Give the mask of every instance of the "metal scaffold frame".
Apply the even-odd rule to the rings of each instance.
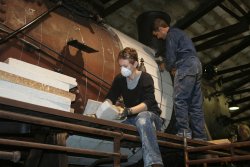
[[[134,126],[98,119],[78,114],[70,113],[48,108],[17,101],[0,97],[0,119],[5,120],[9,120],[44,127],[49,127],[52,129],[60,130],[53,133],[68,133],[83,136],[89,136],[95,138],[100,138],[104,140],[113,141],[114,143],[113,148],[113,152],[106,152],[100,151],[67,147],[64,145],[60,145],[43,143],[39,143],[31,141],[20,140],[4,138],[0,137],[0,145],[18,148],[33,149],[51,151],[73,156],[94,157],[109,158],[113,160],[113,165],[116,167],[120,166],[121,161],[126,161],[128,155],[121,155],[120,149],[123,141],[129,142],[135,144],[140,144],[140,139],[135,127]],[[191,152],[194,150],[203,151],[210,154],[224,155],[229,155],[230,153],[226,147],[206,142],[189,139],[184,138],[185,141],[183,145],[183,136],[181,137],[161,132],[157,132],[158,142],[160,147],[172,149],[182,152],[184,149],[184,153]],[[234,149],[234,153],[250,159],[249,155],[250,153],[242,150]],[[186,164],[190,165],[196,160],[188,160],[188,153],[186,159]],[[222,148],[222,151],[212,151],[210,149],[216,147]],[[198,145],[198,149],[194,147]],[[11,155],[10,158],[14,158]],[[209,163],[209,160],[205,161]]]

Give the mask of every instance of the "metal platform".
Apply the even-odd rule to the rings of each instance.
[[[7,147],[12,151],[26,149],[30,150],[30,154],[34,150],[42,150],[49,152],[74,156],[111,158],[115,167],[119,167],[121,162],[122,161],[126,161],[127,155],[121,155],[120,149],[123,144],[140,145],[140,139],[134,126],[98,119],[78,114],[76,114],[34,105],[0,97],[0,118],[4,120],[20,122],[45,128],[48,128],[49,133],[61,134],[72,134],[92,137],[114,142],[113,152],[104,152],[96,150],[90,150],[66,147],[64,142],[59,143],[47,143],[38,142],[35,140],[25,140],[25,138],[20,139],[1,137],[0,140],[0,145]],[[237,149],[235,147],[244,146],[249,146],[250,142],[236,143],[225,145],[217,145],[207,142],[194,140],[160,132],[157,132],[159,146],[165,150],[173,150],[185,153],[185,157],[183,161],[185,160],[185,165],[188,166],[193,164],[218,162],[222,158],[212,159],[191,160],[187,157],[191,155],[191,152],[198,151],[208,154],[214,154],[218,156],[231,156],[231,158],[223,158],[222,162],[228,161],[250,160],[250,152]],[[220,151],[213,151],[212,148],[220,148]],[[65,141],[66,135],[63,139]]]

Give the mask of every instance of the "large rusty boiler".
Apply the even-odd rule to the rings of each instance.
[[[111,85],[113,79],[120,71],[117,61],[117,56],[120,50],[126,47],[132,47],[136,49],[140,60],[143,59],[143,63],[147,72],[153,76],[155,87],[155,93],[156,99],[162,111],[161,117],[165,120],[163,130],[167,128],[171,119],[173,107],[172,96],[173,89],[171,77],[167,71],[161,72],[157,64],[154,59],[155,51],[109,26],[87,17],[79,16],[65,8],[60,4],[56,4],[49,1],[40,1],[15,0],[11,1],[4,1],[0,7],[2,11],[0,22],[0,61],[4,61],[10,57],[30,63],[76,78],[78,85],[70,91],[76,94],[76,100],[72,104],[75,113],[83,114],[88,99],[92,99],[98,101],[103,101],[106,94]],[[112,147],[112,142],[105,141],[86,137],[72,136],[68,136],[67,143],[68,146],[109,151]],[[123,148],[122,152],[132,157],[125,165],[132,164],[138,161],[141,157],[141,152],[140,148]],[[69,157],[69,163],[79,165],[88,165],[93,163],[96,159]]]

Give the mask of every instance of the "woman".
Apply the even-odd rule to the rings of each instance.
[[[161,155],[157,141],[156,130],[160,130],[162,123],[160,116],[161,111],[155,99],[154,90],[154,85],[152,77],[148,73],[137,70],[138,64],[138,56],[136,50],[132,48],[127,47],[120,52],[118,56],[118,62],[121,69],[121,73],[116,76],[112,84],[112,86],[107,95],[105,99],[114,105],[120,96],[123,98],[125,107],[120,114],[121,119],[128,117],[123,123],[130,124],[136,126],[139,133],[142,144],[144,165],[146,167],[158,167],[163,166]]]

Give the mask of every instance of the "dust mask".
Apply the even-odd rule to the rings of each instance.
[[[129,77],[132,73],[132,71],[131,70],[127,68],[122,66],[121,69],[121,74],[125,77]]]

